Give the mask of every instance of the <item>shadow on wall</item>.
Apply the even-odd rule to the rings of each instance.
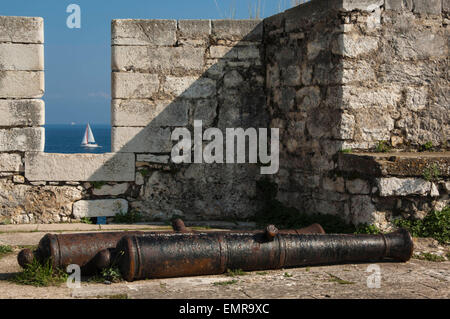
[[[137,183],[133,185],[129,209],[136,209],[149,219],[165,219],[177,214],[191,220],[208,219],[242,219],[256,213],[261,205],[256,193],[256,181],[261,177],[259,164],[226,164],[208,164],[204,163],[180,164],[171,163],[170,155],[173,146],[179,142],[170,140],[174,128],[187,128],[194,139],[194,120],[202,120],[203,132],[208,128],[218,127],[222,132],[225,139],[225,128],[268,128],[268,121],[264,83],[265,76],[262,22],[253,20],[229,21],[192,20],[188,21],[162,20],[113,20],[112,25],[112,152],[136,154],[136,175]],[[192,148],[192,162],[196,150]]]

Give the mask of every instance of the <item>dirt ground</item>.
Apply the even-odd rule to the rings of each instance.
[[[450,299],[450,261],[435,262],[413,258],[405,263],[397,263],[357,264],[351,264],[250,272],[244,275],[232,277],[224,275],[191,277],[124,282],[110,284],[81,282],[81,288],[68,288],[65,284],[55,287],[36,287],[15,284],[7,280],[22,270],[16,260],[17,254],[23,246],[36,245],[46,232],[70,232],[130,229],[156,230],[162,227],[139,225],[103,226],[103,230],[95,225],[73,224],[60,224],[62,225],[0,226],[0,245],[11,245],[14,251],[0,257],[0,298],[5,299],[31,298],[36,299],[54,298],[59,299],[114,298],[147,299],[193,298],[198,299],[221,298],[259,299],[302,298],[324,299],[329,298],[348,298],[352,299],[365,298],[435,298]],[[415,254],[430,253],[445,256],[449,251],[449,247],[441,245],[431,239],[415,239]],[[379,288],[374,280],[373,267],[378,267],[380,274]]]

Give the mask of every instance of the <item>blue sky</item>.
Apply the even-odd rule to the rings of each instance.
[[[256,6],[257,0],[216,0],[219,8],[213,0],[71,0],[0,0],[0,15],[23,16],[38,16],[44,18],[45,28],[45,68],[46,92],[43,99],[46,103],[46,124],[57,124],[74,122],[83,123],[110,124],[110,24],[112,19],[129,18],[152,19],[214,19],[229,18],[234,10],[236,19],[246,19],[250,17],[249,5]],[[261,0],[262,16],[270,16],[289,6],[290,0]],[[66,9],[69,4],[78,4],[81,8],[81,29],[69,29],[65,24],[70,13],[66,13]]]

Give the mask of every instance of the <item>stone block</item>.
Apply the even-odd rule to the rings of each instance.
[[[162,46],[172,46],[176,44],[177,20],[154,20],[132,19],[118,19],[112,21],[112,45],[139,45]]]
[[[424,14],[437,15],[441,15],[442,9],[442,0],[413,0],[414,2],[414,7],[413,11],[416,13]]]
[[[0,98],[40,98],[43,96],[45,88],[44,87],[44,72],[38,71],[37,72],[31,71],[0,71]]]
[[[446,38],[430,31],[425,31],[419,32],[417,31],[400,37],[396,37],[393,45],[398,56],[406,60],[420,60],[434,58],[444,58],[448,56],[448,47]]]
[[[109,184],[104,185],[99,188],[94,188],[92,191],[93,195],[100,196],[116,196],[124,194],[128,190],[129,184],[127,183],[118,183],[120,184],[111,185],[107,185]]]
[[[450,12],[450,0],[442,0],[442,11],[447,13]]]
[[[354,34],[339,34],[336,39],[332,46],[332,52],[335,54],[351,58],[356,58],[360,56],[372,53],[378,49],[379,41],[377,37],[361,36]]]
[[[123,99],[132,98],[151,98],[154,94],[158,92],[160,83],[159,80],[158,75],[154,74],[132,73],[112,72],[112,98],[118,98],[116,99],[125,98]]]
[[[106,199],[104,200],[82,200],[78,201],[73,204],[73,216],[78,219],[85,217],[109,217],[114,216],[119,213],[123,213],[124,214],[128,212],[128,202],[124,199]]]
[[[23,151],[21,152],[30,151],[44,152],[45,136],[45,129],[42,127],[37,128],[35,127],[32,128],[20,128],[4,129],[0,129],[0,151]]]
[[[370,186],[368,182],[364,180],[360,179],[355,179],[351,180],[346,180],[346,187],[347,191],[351,194],[361,194],[366,195],[370,193]]]
[[[148,152],[153,153],[170,153],[172,148],[171,136],[171,132],[169,128],[141,127],[112,127],[112,150],[115,152],[136,152],[144,153]]]
[[[388,178],[380,178],[376,179],[377,186],[382,197],[393,196],[405,196],[416,195],[425,196],[429,194],[431,190],[431,184],[432,183],[420,178],[400,178],[390,177]]]
[[[238,57],[238,50],[236,47],[218,46],[211,46],[210,49],[210,57],[216,59],[220,59],[224,58],[229,59],[234,59]]]
[[[44,71],[44,46],[41,44],[29,44],[7,43],[0,43],[0,70],[5,71]]]
[[[112,101],[111,116],[111,122],[113,126],[143,127],[149,125],[153,127],[160,126],[186,126],[188,123],[188,117],[190,106],[189,100],[178,99],[171,101],[131,100],[120,100],[116,99]]]
[[[254,59],[260,59],[260,50],[258,47],[252,46],[245,46],[241,47],[237,47],[237,52],[238,58],[239,60]]]
[[[388,10],[412,10],[413,8],[413,0],[385,0],[385,9]]]
[[[200,100],[197,100],[194,104],[193,119],[196,120],[202,120],[203,126],[208,126],[212,125],[217,115],[217,100],[213,99],[204,99]]]
[[[211,33],[211,20],[178,20],[178,26],[179,34],[180,38],[189,39],[203,39],[208,38]]]
[[[167,155],[163,155],[145,154],[137,154],[137,162],[145,162],[156,163],[165,164],[169,163],[169,161],[170,157]]]
[[[43,100],[31,99],[27,99],[25,100],[0,100],[0,127],[25,126],[40,126],[45,124],[45,104]]]
[[[182,77],[167,76],[163,88],[165,93],[170,94],[181,97],[194,99],[195,98],[208,98],[216,96],[216,81],[208,78],[202,78],[190,76]]]
[[[233,40],[235,41],[239,40],[252,41],[261,41],[263,32],[263,25],[262,20],[212,20],[212,35],[217,39]]]
[[[21,155],[17,154],[0,153],[0,172],[20,172],[24,169]]]
[[[340,0],[342,1],[340,9],[344,11],[354,11],[352,10],[368,11],[370,12],[384,5],[384,0]]]
[[[36,43],[40,44],[44,43],[44,22],[43,18],[37,17],[26,17],[4,16],[0,16],[0,42],[25,43]]]
[[[114,181],[119,182],[134,181],[135,175],[135,154],[121,153],[87,154],[61,154],[41,153],[27,152],[25,155],[25,177],[31,181]]]
[[[202,71],[204,67],[204,57],[205,49],[188,46],[174,47],[159,47],[155,48],[144,46],[112,46],[112,65],[113,71],[127,71],[132,70],[142,72],[172,72],[176,70],[187,71]]]

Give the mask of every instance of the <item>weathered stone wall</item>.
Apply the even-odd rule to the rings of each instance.
[[[117,152],[134,152],[137,156],[137,165],[135,197],[129,205],[152,219],[166,219],[174,215],[181,215],[188,219],[238,219],[254,215],[261,206],[255,198],[256,184],[260,170],[255,164],[172,164],[169,159],[172,148],[171,133],[177,127],[187,127],[194,138],[193,120],[202,120],[204,130],[210,127],[219,127],[225,136],[225,128],[267,127],[267,116],[265,110],[264,75],[262,37],[263,30],[261,21],[251,20],[234,21],[226,20],[113,20],[112,25],[112,126],[112,149]]]
[[[403,167],[402,183],[424,186],[424,191],[420,194],[406,186],[401,193],[383,192],[388,184],[400,182],[395,179],[397,175],[354,174],[350,171],[342,171],[338,160],[341,152],[377,152],[377,146],[386,146],[399,151],[418,151],[427,143],[436,151],[448,151],[450,123],[449,119],[448,40],[448,1],[362,1],[320,1],[316,0],[294,8],[265,20],[266,67],[267,71],[266,83],[271,126],[281,128],[280,173],[274,179],[278,186],[277,200],[306,212],[338,215],[353,223],[376,223],[382,227],[388,227],[388,221],[401,211],[410,215],[425,214],[433,209],[440,209],[448,203],[448,191],[444,185],[449,177],[442,172],[430,182],[428,174],[435,166],[433,160],[424,162],[420,170],[408,174],[407,168]],[[420,161],[421,154],[415,153],[415,157]]]
[[[203,120],[203,128],[275,128],[280,128],[280,171],[270,177],[278,186],[277,200],[302,212],[340,215],[349,222],[375,224],[387,230],[396,216],[422,218],[433,209],[440,209],[449,204],[449,86],[448,74],[449,0],[314,0],[262,21],[248,20],[113,20],[112,25],[112,154],[44,154],[44,102],[38,99],[43,95],[43,21],[39,18],[0,17],[0,222],[29,223],[65,222],[93,216],[112,216],[118,212],[139,211],[147,220],[164,220],[178,214],[189,220],[228,219],[236,220],[248,218],[258,213],[266,203],[257,185],[262,177],[259,164],[175,164],[169,159],[172,147],[171,134],[175,128],[187,127],[194,137],[194,120]],[[373,154],[377,145],[388,145],[398,153]],[[420,153],[425,144],[436,152]]]

